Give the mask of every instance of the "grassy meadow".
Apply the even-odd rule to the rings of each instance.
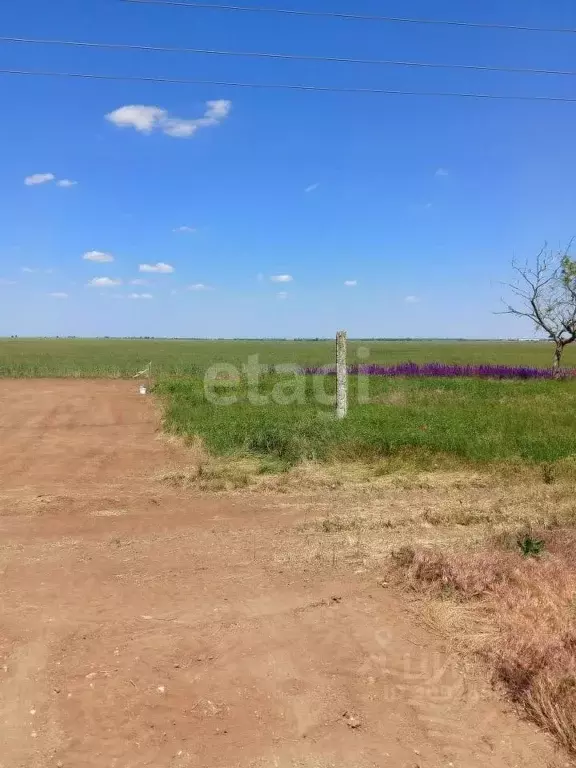
[[[392,379],[385,377],[350,376],[349,417],[341,422],[334,419],[334,407],[317,401],[318,377],[302,376],[299,383],[294,376],[273,374],[261,378],[257,396],[269,398],[267,404],[254,404],[256,389],[249,390],[244,379],[224,382],[214,390],[219,398],[237,398],[235,403],[221,404],[207,400],[202,379],[166,379],[158,384],[156,391],[166,399],[165,426],[170,432],[189,437],[199,435],[209,450],[215,454],[268,456],[290,465],[306,460],[374,460],[416,451],[423,459],[434,454],[453,455],[472,462],[512,461],[553,462],[576,455],[576,385],[575,381],[501,381],[474,379]],[[328,395],[335,390],[334,376],[323,378],[322,386]],[[296,386],[303,395],[290,405],[276,402],[294,394]],[[364,396],[364,402],[358,402],[358,387]]]
[[[0,338],[0,377],[129,377],[152,361],[155,375],[193,375],[204,372],[212,363],[223,362],[241,366],[252,355],[258,354],[261,364],[295,363],[304,367],[334,363],[334,341],[220,340],[107,339],[80,339]],[[349,341],[349,363],[360,362],[356,351],[361,347],[369,351],[369,356],[361,362],[384,364],[407,362],[484,363],[546,367],[551,365],[552,347],[546,343],[483,341],[386,341]],[[565,366],[576,367],[576,345],[565,351]]]
[[[152,360],[153,375],[165,405],[165,428],[185,437],[201,436],[210,452],[221,455],[249,455],[269,458],[289,466],[303,460],[375,459],[409,453],[425,456],[448,454],[467,461],[504,461],[555,462],[576,454],[576,381],[508,381],[471,379],[350,377],[350,416],[343,422],[334,421],[332,405],[319,402],[315,393],[318,377],[267,375],[260,380],[258,393],[269,396],[266,405],[256,404],[244,377],[216,384],[215,392],[225,396],[235,392],[236,402],[231,405],[216,404],[205,397],[203,374],[213,363],[233,364],[240,372],[250,356],[258,355],[259,364],[313,366],[334,363],[334,341],[323,341],[107,339],[0,339],[0,377],[130,377]],[[385,364],[406,362],[485,363],[549,367],[552,350],[547,343],[476,341],[371,341],[350,341],[349,362]],[[565,366],[576,365],[576,346],[566,351]],[[327,376],[321,382],[329,396],[335,389],[334,377]],[[279,404],[292,398],[295,386],[301,395],[291,404]],[[369,393],[359,403],[357,388]],[[368,355],[358,356],[358,349],[368,350]]]

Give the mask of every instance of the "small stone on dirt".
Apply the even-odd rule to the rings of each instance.
[[[349,712],[344,712],[343,717],[346,721],[347,725],[352,729],[357,729],[362,725],[361,720],[357,717],[348,713]]]

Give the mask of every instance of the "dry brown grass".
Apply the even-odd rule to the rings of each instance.
[[[365,462],[321,464],[306,462],[283,472],[256,459],[216,459],[200,451],[196,464],[187,471],[164,475],[161,480],[201,490],[254,495],[269,499],[269,509],[283,520],[283,531],[268,548],[267,557],[294,568],[333,567],[380,574],[394,550],[394,574],[402,576],[402,584],[418,593],[423,617],[462,648],[480,655],[489,665],[495,680],[537,725],[553,733],[566,748],[576,755],[576,558],[576,502],[574,498],[574,461],[558,462],[552,467],[505,464],[497,466],[472,467],[442,460],[426,469],[393,459],[370,464]],[[516,540],[527,532],[545,541],[545,552],[538,558],[523,557]]]
[[[451,605],[447,614],[451,632],[456,625],[460,640],[489,663],[495,680],[535,723],[551,733],[572,753],[576,754],[576,575],[576,530],[571,528],[530,532],[545,543],[545,550],[540,557],[524,557],[517,545],[511,549],[512,536],[501,536],[480,550],[471,552],[449,552],[423,548],[404,547],[393,553],[393,573],[401,574],[403,584],[429,598],[441,599]],[[454,619],[455,611],[461,615]],[[517,535],[525,536],[524,530]]]

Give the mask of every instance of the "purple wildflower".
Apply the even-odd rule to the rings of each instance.
[[[437,377],[450,378],[457,377],[503,379],[547,380],[554,378],[553,372],[548,369],[520,366],[510,366],[495,364],[472,364],[464,365],[439,363],[435,362],[419,364],[412,362],[406,362],[390,365],[368,364],[348,366],[349,373],[376,376],[401,377]],[[335,374],[335,366],[303,367],[302,372],[309,375],[322,374]],[[563,378],[574,375],[573,371],[566,371],[561,374]]]

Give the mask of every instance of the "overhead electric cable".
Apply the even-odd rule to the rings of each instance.
[[[536,74],[566,76],[576,76],[576,70],[558,70],[542,68],[503,67],[499,66],[412,61],[389,59],[370,59],[311,55],[253,51],[232,51],[228,50],[122,43],[97,42],[74,40],[12,37],[0,36],[0,43],[67,46],[111,50],[133,50],[149,52],[161,52],[208,55],[231,57],[245,57],[301,61],[394,66],[418,68],[449,69],[496,72],[503,73]]]
[[[439,91],[423,91],[392,89],[327,86],[281,83],[261,83],[217,80],[207,79],[187,79],[163,77],[87,73],[35,70],[9,69],[0,69],[0,75],[5,75],[39,77],[55,77],[110,81],[126,81],[189,85],[206,85],[224,87],[264,89],[275,89],[299,91],[391,95],[427,97],[450,97],[472,99],[510,101],[576,103],[576,98],[564,97],[511,94],[498,94],[475,92]]]
[[[369,14],[357,14],[349,12],[303,10],[287,8],[256,6],[249,6],[226,4],[216,4],[200,2],[185,2],[181,0],[119,0],[122,2],[147,5],[172,6],[206,10],[279,14],[305,17],[334,18],[350,20],[408,24],[432,25],[502,30],[576,34],[576,28],[556,27],[544,27],[524,25],[517,25],[487,22],[470,22],[446,19],[420,18],[390,16]]]

